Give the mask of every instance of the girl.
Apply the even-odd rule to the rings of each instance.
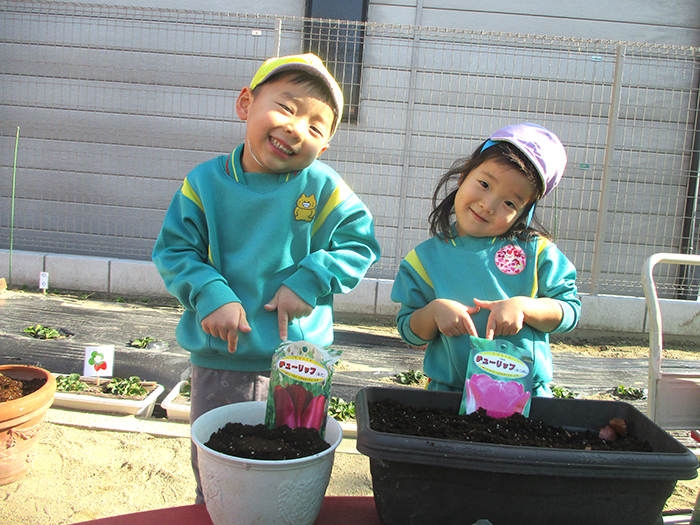
[[[563,146],[556,135],[541,126],[525,123],[508,126],[497,131],[465,161],[458,161],[441,179],[433,196],[433,210],[429,217],[431,238],[417,246],[402,262],[392,290],[392,300],[402,304],[397,317],[398,331],[408,344],[418,346],[427,345],[423,370],[430,379],[428,390],[463,391],[470,347],[469,335],[490,339],[506,339],[515,345],[532,351],[534,358],[534,378],[533,395],[551,395],[552,363],[548,333],[572,331],[580,317],[580,302],[576,294],[576,269],[551,241],[549,235],[532,219],[536,204],[561,181],[567,159]],[[443,190],[447,195],[440,201]]]

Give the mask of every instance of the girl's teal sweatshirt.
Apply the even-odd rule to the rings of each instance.
[[[496,301],[516,296],[553,298],[562,308],[562,320],[555,332],[571,331],[578,322],[581,306],[577,294],[575,268],[558,248],[545,238],[537,238],[527,241],[508,241],[495,238],[475,238],[466,236],[447,240],[434,237],[418,245],[402,262],[392,290],[391,299],[402,304],[397,317],[398,330],[405,341],[414,346],[427,345],[424,361],[424,371],[431,380],[428,389],[459,391],[464,389],[469,354],[471,348],[469,336],[448,337],[440,333],[431,341],[422,340],[411,331],[410,322],[411,314],[437,298],[451,299],[467,306],[474,306],[474,298],[491,301]],[[497,339],[505,339],[534,355],[534,395],[547,395],[549,391],[548,383],[553,379],[552,360],[548,334],[525,324],[520,332],[511,336],[498,336]],[[480,337],[484,337],[490,310],[483,309],[471,316]]]

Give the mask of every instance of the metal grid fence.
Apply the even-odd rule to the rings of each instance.
[[[700,49],[630,43],[289,18],[46,2],[0,2],[0,124],[0,248],[148,260],[170,199],[189,170],[198,163],[231,150],[242,141],[244,126],[234,115],[235,97],[267,56],[303,52],[308,42],[331,62],[353,105],[351,122],[343,123],[322,159],[334,167],[372,210],[384,257],[370,270],[369,277],[393,279],[400,261],[414,245],[426,238],[430,198],[438,178],[457,158],[466,156],[496,128],[518,121],[534,121],[556,131],[567,148],[569,159],[563,182],[538,208],[538,215],[579,271],[580,292],[642,296],[640,275],[643,259],[656,252],[697,253]],[[656,279],[663,297],[698,297],[698,282],[690,270],[670,268]],[[361,45],[361,67],[343,61],[348,40]],[[326,27],[316,35],[308,27]]]

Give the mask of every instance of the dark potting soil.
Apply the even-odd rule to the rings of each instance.
[[[292,429],[285,425],[274,428],[267,428],[264,424],[248,425],[236,422],[227,424],[211,435],[209,441],[204,444],[213,450],[224,454],[248,459],[269,460],[277,460],[294,459],[313,455],[321,452],[329,448],[330,444],[321,438],[317,430],[303,427]]]
[[[484,409],[465,415],[459,415],[456,411],[418,407],[409,407],[391,399],[387,399],[368,404],[371,429],[376,431],[389,433],[450,440],[496,444],[569,449],[649,452],[653,450],[648,443],[631,436],[615,436],[614,441],[601,439],[598,435],[598,431],[573,431],[558,427],[548,425],[543,422],[515,414],[505,418],[494,418],[487,415]]]
[[[24,380],[12,379],[0,373],[0,402],[11,401],[30,394],[38,390],[46,383],[46,379],[42,378],[34,378],[30,380]]]

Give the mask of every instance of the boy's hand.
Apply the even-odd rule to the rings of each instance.
[[[278,318],[279,332],[281,341],[286,341],[288,334],[288,323],[295,319],[308,316],[312,313],[313,307],[304,301],[295,293],[291,289],[283,284],[269,303],[265,305],[265,309],[269,311],[278,310]]]
[[[239,332],[250,332],[251,328],[247,322],[246,314],[241,304],[237,302],[231,302],[223,305],[207,316],[202,320],[201,325],[204,332],[228,342],[228,350],[232,353],[236,351]]]
[[[473,300],[476,305],[491,311],[488,319],[485,338],[491,340],[496,336],[507,336],[516,334],[522,329],[525,317],[524,310],[524,306],[520,297],[515,297],[497,301],[487,301],[476,299]]]

